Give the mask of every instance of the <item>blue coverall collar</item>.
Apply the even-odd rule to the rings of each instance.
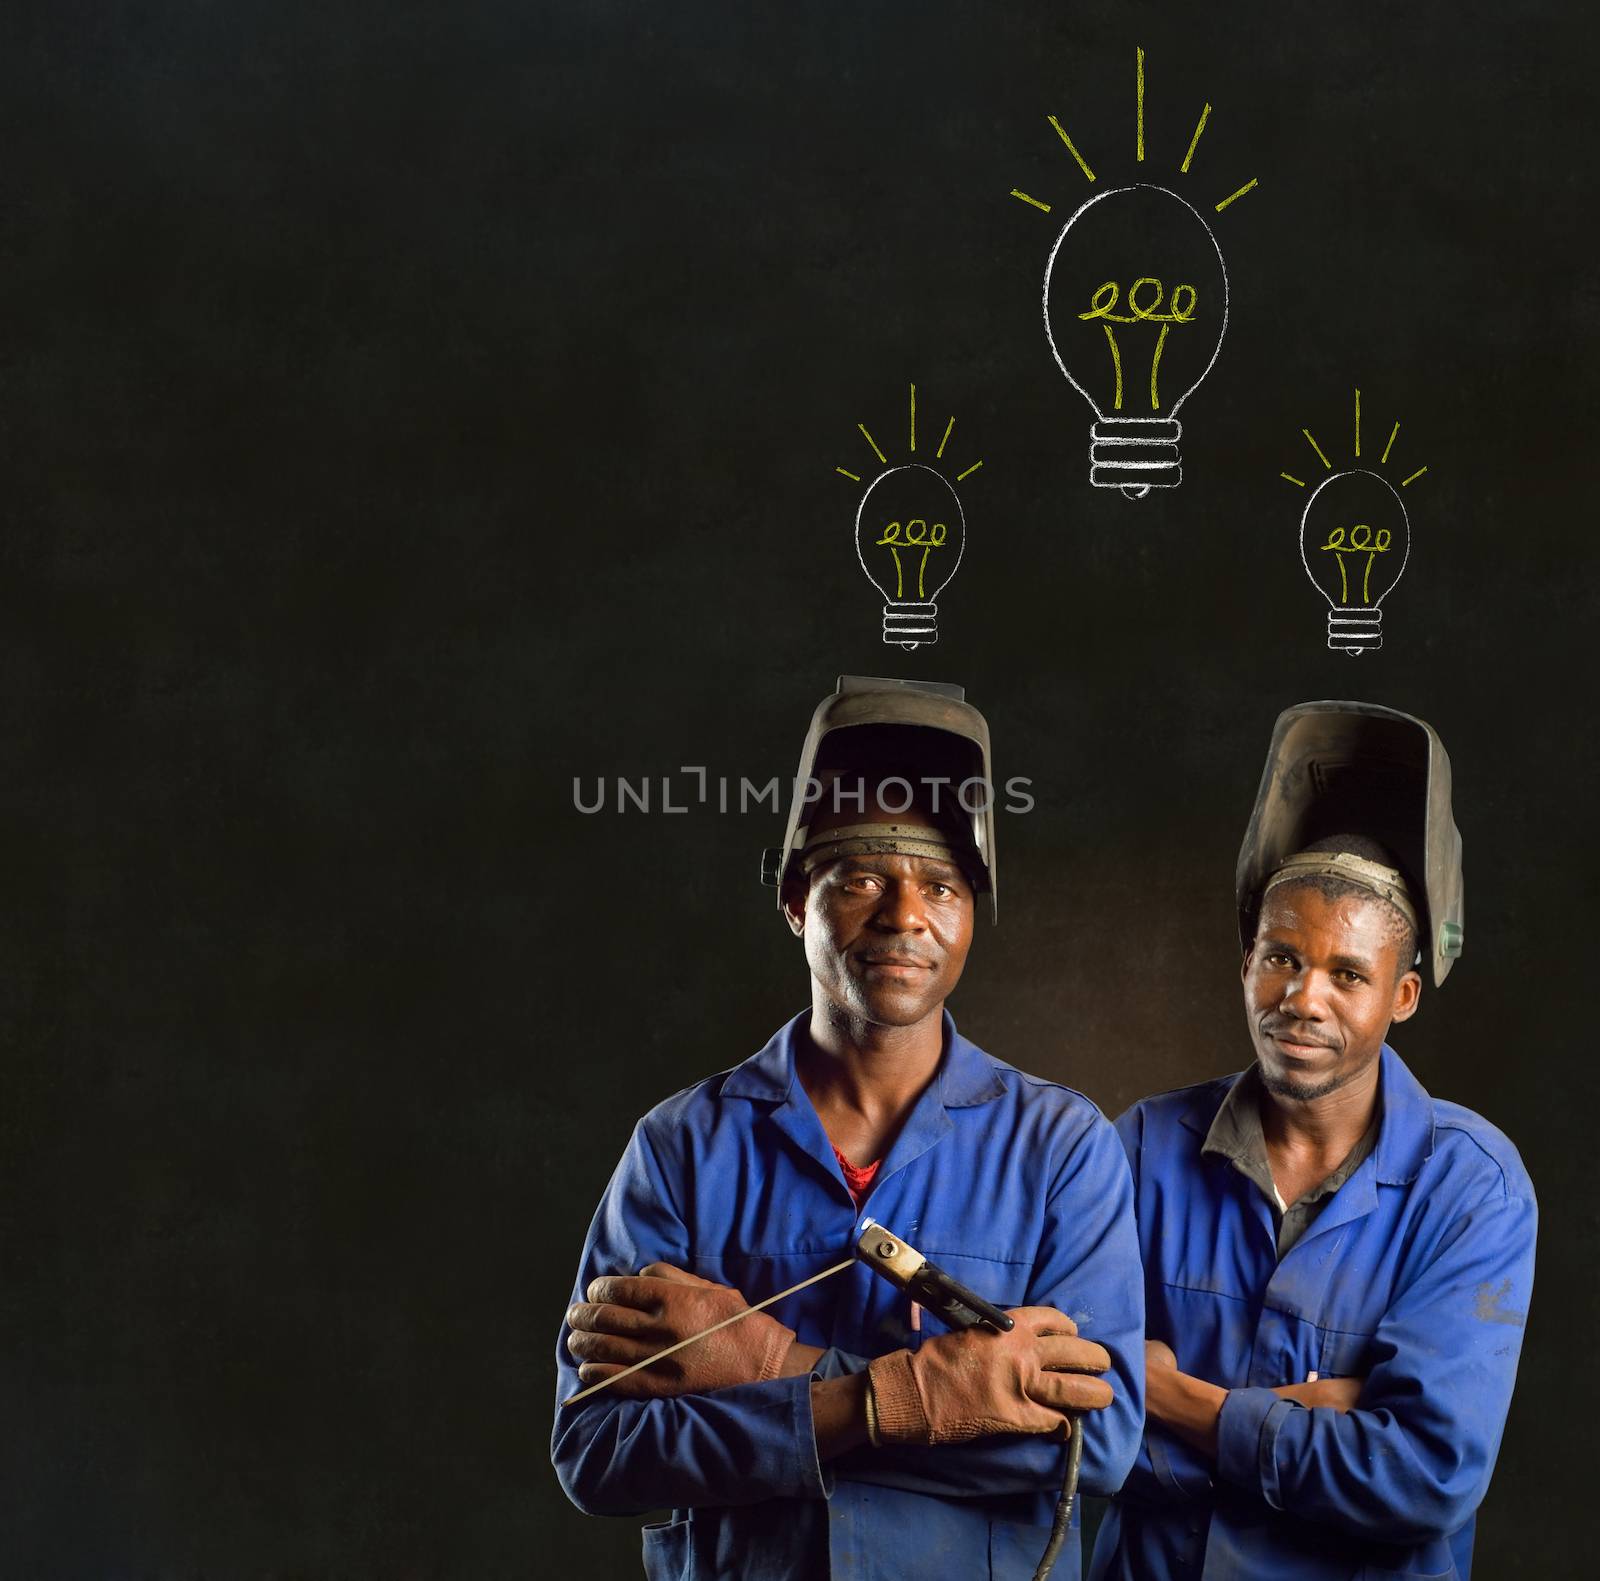
[[[759,1052],[731,1070],[722,1085],[722,1095],[752,1098],[781,1103],[805,1097],[796,1075],[795,1051],[797,1038],[807,1032],[811,1012],[807,1008],[782,1026]],[[948,1009],[942,1012],[944,1052],[937,1075],[929,1091],[937,1093],[940,1107],[965,1107],[983,1103],[1001,1095],[1005,1089],[989,1057],[959,1033]]]
[[[948,1010],[942,1012],[944,1050],[935,1079],[918,1099],[884,1159],[878,1179],[885,1178],[930,1149],[954,1128],[946,1110],[985,1103],[1003,1094],[1006,1089],[991,1059],[958,1032]],[[809,1008],[785,1023],[762,1050],[732,1070],[722,1084],[723,1096],[749,1098],[776,1104],[769,1118],[845,1187],[831,1152],[830,1143],[807,1093],[798,1079],[795,1058],[797,1040],[806,1034],[811,1013]]]
[[[1432,1099],[1394,1050],[1386,1044],[1381,1049],[1379,1078],[1380,1130],[1373,1152],[1343,1185],[1307,1231],[1305,1240],[1367,1212],[1376,1204],[1376,1184],[1402,1185],[1414,1180],[1434,1149],[1434,1108]],[[1238,1075],[1207,1084],[1182,1117],[1182,1124],[1202,1137],[1206,1136],[1219,1108]]]
[[[1384,1106],[1379,1138],[1373,1154],[1379,1183],[1398,1185],[1412,1182],[1435,1149],[1434,1105],[1430,1096],[1395,1051],[1386,1044],[1381,1053],[1380,1098]]]

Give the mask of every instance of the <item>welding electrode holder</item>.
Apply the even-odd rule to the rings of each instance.
[[[936,1267],[884,1226],[869,1218],[865,1220],[856,1247],[857,1256],[871,1268],[908,1293],[921,1306],[955,1329],[982,1325],[999,1334],[1015,1327],[1014,1319]]]

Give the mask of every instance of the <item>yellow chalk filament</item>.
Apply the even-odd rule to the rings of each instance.
[[[962,481],[972,473],[981,468],[984,463],[980,460],[962,472],[957,477],[957,481]]]
[[[1360,442],[1360,392],[1358,387],[1355,391],[1355,443],[1354,452],[1355,458],[1359,459],[1361,453]]]
[[[861,481],[860,476],[842,467],[836,467],[836,472],[855,482]]]
[[[1403,487],[1407,486],[1421,476],[1428,470],[1427,466],[1424,466],[1403,481],[1401,485]]]
[[[1047,214],[1051,212],[1051,206],[1036,199],[1016,189],[1012,189],[1011,195]]]
[[[1301,430],[1326,469],[1331,470],[1331,464],[1307,428]]]
[[[1258,178],[1252,178],[1250,181],[1222,201],[1215,205],[1215,212],[1221,212],[1236,200],[1252,190],[1258,183]]]
[[[1285,472],[1280,472],[1280,477],[1299,487],[1305,487],[1305,482]]]
[[[1397,420],[1390,435],[1380,460],[1380,464],[1386,464],[1390,450],[1397,435],[1400,424]]]
[[[870,434],[866,429],[863,423],[858,423],[858,428],[882,463],[887,464],[887,459]]]
[[[910,386],[910,451],[915,454],[916,446],[916,408],[915,385],[913,381]]]
[[[1198,142],[1204,129],[1212,107],[1207,102],[1203,108],[1201,115],[1185,157],[1180,167],[1180,173],[1187,173]]]
[[[1165,342],[1171,326],[1163,322],[1152,361],[1150,391],[1152,411],[1159,410],[1158,381],[1158,368]]]
[[[952,415],[948,423],[942,439],[936,452],[936,459],[942,458],[944,448],[953,429],[954,419]]]
[[[1096,177],[1054,114],[1046,117],[1086,177],[1091,182],[1095,181]]]
[[[1115,378],[1114,409],[1119,411],[1122,406],[1123,383],[1120,356],[1113,329],[1109,323],[1102,324],[1109,345],[1114,364]]]

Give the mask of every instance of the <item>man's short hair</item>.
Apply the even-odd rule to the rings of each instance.
[[[1327,899],[1334,900],[1352,897],[1375,903],[1381,907],[1386,921],[1386,936],[1395,940],[1397,948],[1397,978],[1415,965],[1417,952],[1417,930],[1411,922],[1395,904],[1356,881],[1328,874],[1309,873],[1283,880],[1276,888],[1304,887],[1312,889]],[[1328,835],[1312,842],[1302,849],[1316,853],[1345,853],[1404,873],[1393,853],[1380,842],[1368,836],[1353,833]],[[1416,889],[1407,878],[1407,886],[1415,895]]]

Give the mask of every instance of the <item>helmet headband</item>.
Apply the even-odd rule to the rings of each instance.
[[[1356,884],[1393,905],[1406,919],[1415,934],[1418,926],[1417,912],[1404,878],[1397,869],[1345,852],[1302,851],[1287,858],[1267,880],[1262,890],[1262,898],[1275,887],[1284,883],[1324,877],[1333,878]]]

